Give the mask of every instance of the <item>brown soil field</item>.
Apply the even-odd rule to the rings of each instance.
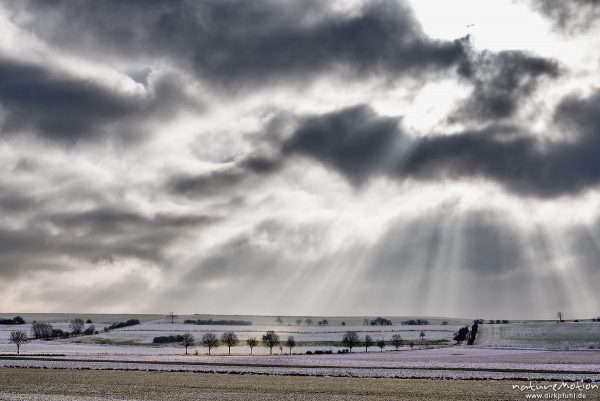
[[[514,384],[527,386],[528,382],[465,380],[388,379],[324,377],[201,374],[195,373],[88,370],[0,368],[0,401],[56,401],[143,400],[229,400],[233,401],[252,400],[351,400],[479,400],[526,400],[528,394],[534,394],[531,390],[521,391],[512,388]],[[586,400],[600,400],[600,389],[583,391]],[[535,394],[543,394],[549,391],[537,391]],[[579,392],[567,390],[559,393]],[[552,383],[543,382],[538,384],[547,385]]]

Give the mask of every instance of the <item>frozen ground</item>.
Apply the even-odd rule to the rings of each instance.
[[[170,400],[185,401],[218,400],[239,401],[276,401],[283,400],[306,401],[334,400],[341,401],[377,401],[390,400],[407,401],[411,400],[432,401],[480,401],[484,400],[507,401],[526,399],[526,395],[533,392],[518,389],[524,382],[507,381],[447,380],[386,379],[330,377],[276,376],[244,375],[223,375],[215,374],[96,370],[0,369],[0,401],[68,401],[133,400],[162,401]],[[581,391],[586,400],[600,400],[600,392],[595,388]]]
[[[416,326],[330,326],[268,325],[238,326],[230,326],[182,324],[178,323],[173,324],[162,321],[153,321],[100,334],[95,338],[104,338],[117,341],[136,341],[142,343],[151,343],[154,337],[190,332],[199,339],[204,333],[211,332],[219,336],[225,331],[231,330],[235,332],[242,341],[250,337],[260,338],[268,330],[276,331],[283,340],[290,336],[294,336],[297,342],[321,343],[334,342],[339,342],[346,331],[350,330],[357,331],[361,337],[369,333],[374,339],[384,338],[389,341],[393,334],[400,334],[406,341],[414,341],[419,340],[419,335],[422,330],[426,333],[425,340],[444,340],[451,341],[454,334],[460,326],[446,326],[438,325]],[[94,337],[88,339],[94,342]]]
[[[600,348],[600,322],[565,322],[561,323],[551,322],[529,322],[505,324],[486,324],[480,325],[476,345],[488,347],[507,347],[553,349],[571,349]]]
[[[92,355],[79,354],[62,357],[32,357],[32,359],[0,357],[0,367],[21,367],[163,371],[179,371],[251,374],[335,376],[368,377],[441,378],[465,379],[474,378],[496,379],[567,380],[587,380],[600,381],[600,351],[544,351],[522,350],[497,350],[461,347],[380,352],[324,355],[226,356],[155,354],[142,355],[109,353]]]
[[[83,369],[211,372],[249,374],[427,378],[488,379],[600,380],[600,330],[600,323],[585,322],[571,323],[534,322],[491,325],[481,324],[476,346],[426,346],[419,341],[419,334],[423,329],[426,340],[447,340],[451,345],[454,332],[461,326],[434,324],[423,326],[366,326],[359,324],[360,319],[332,318],[333,324],[325,326],[292,324],[293,318],[287,318],[291,323],[269,324],[271,317],[223,317],[238,320],[254,319],[252,326],[225,326],[183,324],[184,317],[179,317],[175,323],[160,316],[137,325],[94,335],[62,340],[44,341],[36,340],[28,342],[22,347],[23,355],[18,358],[11,357],[16,348],[8,342],[8,333],[16,328],[28,330],[29,325],[11,326],[0,326],[0,367],[33,367]],[[151,345],[152,337],[180,334],[189,331],[199,340],[204,333],[211,332],[219,336],[226,330],[235,331],[241,340],[251,337],[261,338],[265,331],[274,330],[279,334],[283,343],[292,334],[300,345],[292,350],[295,355],[286,355],[289,349],[276,347],[273,356],[268,355],[268,349],[260,345],[254,348],[254,355],[249,355],[249,348],[244,345],[232,347],[232,355],[228,357],[226,347],[215,348],[209,357],[206,349],[198,344],[189,348],[188,356],[179,344]],[[405,345],[397,352],[388,344],[383,352],[372,346],[367,354],[362,347],[357,347],[352,354],[336,354],[344,331],[357,331],[361,337],[369,333],[375,340],[383,338],[389,341],[393,334],[400,334],[406,343],[414,342],[414,350]],[[104,323],[99,319],[93,320],[98,329],[113,321],[122,321],[136,316],[123,314],[120,319],[106,318]],[[304,355],[307,350],[333,350],[333,355]],[[68,328],[68,322],[52,322],[53,326],[64,330]],[[340,325],[347,320],[358,325]],[[39,354],[56,355],[44,357]]]

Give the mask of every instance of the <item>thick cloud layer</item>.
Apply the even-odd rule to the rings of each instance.
[[[135,124],[174,114],[176,108],[193,104],[181,91],[177,82],[167,77],[155,84],[148,93],[139,95],[118,93],[93,82],[54,71],[42,65],[24,63],[0,58],[0,103],[4,113],[2,133],[7,134],[25,131],[32,131],[41,136],[54,140],[71,143],[83,139],[95,139],[99,137],[119,134],[126,139],[133,139],[134,134],[140,135]]]
[[[571,33],[578,33],[587,30],[600,19],[600,3],[596,0],[574,0],[570,1],[550,0],[530,0],[532,7],[544,15],[551,19],[557,28],[564,32]]]
[[[418,76],[426,72],[447,69],[465,61],[465,50],[462,41],[445,42],[433,40],[425,36],[409,8],[396,1],[372,1],[357,13],[337,13],[329,10],[326,3],[310,0],[287,2],[268,0],[248,2],[237,0],[210,0],[199,2],[183,0],[153,2],[152,8],[143,0],[101,2],[28,1],[27,12],[34,14],[30,28],[64,48],[79,47],[82,52],[89,52],[89,43],[94,45],[90,57],[97,57],[96,50],[100,49],[121,58],[135,55],[145,61],[157,57],[181,65],[212,85],[237,90],[243,87],[286,82],[321,73],[382,74],[393,76]]]
[[[567,98],[560,104],[555,118],[561,126],[573,130],[575,137],[572,141],[544,144],[534,137],[514,126],[495,125],[482,130],[460,132],[455,134],[416,139],[403,132],[397,120],[379,117],[366,107],[356,107],[307,120],[305,124],[284,147],[286,151],[297,152],[308,155],[333,166],[344,174],[353,182],[362,182],[368,176],[385,175],[400,179],[413,177],[431,179],[474,178],[481,177],[499,182],[512,192],[540,197],[552,197],[577,193],[597,186],[600,182],[600,164],[595,156],[600,150],[600,143],[597,135],[600,130],[599,112],[600,94],[596,93],[587,98]]]
[[[368,106],[363,105],[302,119],[299,128],[281,146],[281,153],[277,159],[250,159],[265,166],[258,171],[246,160],[236,166],[205,176],[175,178],[171,185],[177,193],[205,193],[215,188],[223,189],[240,183],[250,175],[272,173],[282,168],[287,160],[295,155],[309,156],[343,174],[353,185],[360,186],[369,180],[381,176],[401,180],[414,178],[430,180],[447,179],[486,179],[500,184],[515,194],[544,198],[550,198],[569,195],[573,196],[596,187],[600,182],[600,164],[595,156],[600,150],[600,142],[597,135],[600,130],[600,92],[586,97],[569,96],[559,104],[554,119],[558,127],[572,136],[569,140],[543,142],[518,126],[497,124],[481,129],[420,138],[405,132],[399,119],[379,116]]]
[[[595,85],[600,77],[594,35],[597,3],[585,0],[573,2],[495,2],[489,11],[478,2],[459,10],[472,24],[462,28],[455,4],[440,2],[431,10],[413,0],[355,0],[326,2],[313,0],[160,0],[78,1],[0,0],[0,279],[4,284],[0,310],[65,311],[77,305],[88,311],[196,313],[438,315],[496,318],[547,317],[559,309],[588,318],[600,308],[593,291],[600,282],[598,267],[600,236],[596,207],[600,194],[600,91]],[[491,33],[500,15],[515,23]]]
[[[530,55],[517,51],[510,51],[495,54],[485,53],[473,56],[474,60],[472,67],[461,71],[466,78],[473,82],[474,87],[471,96],[461,104],[452,119],[456,121],[472,120],[484,122],[491,122],[513,117],[529,98],[543,78],[556,78],[559,74],[559,67],[556,61]]]

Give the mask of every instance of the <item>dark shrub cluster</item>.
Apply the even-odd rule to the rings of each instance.
[[[429,325],[429,321],[422,319],[412,319],[410,320],[409,320],[402,322],[402,325]]]
[[[109,330],[122,328],[140,324],[140,321],[137,319],[130,319],[125,322],[117,322],[112,324],[105,329]]]
[[[467,326],[460,328],[453,338],[453,340],[457,342],[458,343],[465,341],[467,337],[469,330]]]
[[[467,345],[473,345],[474,341],[475,341],[478,329],[478,324],[476,323],[474,323],[471,328],[471,332],[467,342]]]
[[[331,350],[316,350],[314,351],[306,351],[306,355],[318,355],[333,354],[333,351]]]
[[[20,316],[16,316],[11,319],[0,319],[0,325],[14,325],[25,324],[25,320]]]
[[[370,325],[375,326],[391,326],[392,324],[391,320],[386,319],[379,317],[375,318],[377,319],[370,320]]]
[[[99,333],[95,330],[95,326],[92,324],[83,330],[83,334],[86,335],[91,335]]]
[[[171,335],[167,336],[162,336],[154,337],[152,342],[156,344],[175,343],[179,343],[183,342],[184,338],[183,335]]]

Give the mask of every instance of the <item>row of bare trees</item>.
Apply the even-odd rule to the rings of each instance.
[[[228,354],[231,354],[231,347],[238,345],[240,341],[236,333],[232,331],[227,331],[222,334],[220,338],[214,333],[204,333],[200,340],[200,344],[208,349],[208,354],[211,355],[211,351],[221,345],[224,345],[228,347]],[[273,331],[267,331],[262,337],[262,344],[269,349],[271,356],[273,352],[273,348],[280,346],[281,342],[279,335]],[[186,355],[188,352],[188,348],[196,344],[196,340],[192,334],[188,332],[182,336],[180,344],[186,348]],[[245,344],[250,348],[250,354],[252,354],[254,349],[259,343],[258,339],[252,337],[245,340]],[[293,348],[297,345],[294,336],[289,336],[285,344],[291,354]]]
[[[220,338],[215,333],[204,333],[200,340],[200,344],[208,349],[208,354],[211,355],[211,351],[221,345],[228,346],[228,354],[231,354],[231,347],[239,345],[240,341],[236,333],[229,331],[225,331]],[[342,338],[342,345],[347,348],[352,352],[352,349],[361,346],[365,346],[366,353],[370,347],[377,346],[382,352],[387,344],[383,337],[375,341],[372,336],[367,334],[362,339],[356,331],[347,331]],[[273,331],[267,331],[262,337],[262,344],[269,349],[270,354],[273,355],[273,349],[279,345],[281,350],[286,345],[291,355],[293,349],[297,344],[294,336],[289,336],[283,344],[278,334]],[[196,344],[196,340],[190,332],[183,334],[181,344],[186,350],[186,355],[188,352],[188,348]],[[393,334],[390,343],[398,350],[405,342],[399,334]],[[245,344],[250,348],[250,354],[253,354],[253,349],[260,343],[256,338],[252,337],[245,340]],[[425,333],[421,331],[420,336],[423,341]]]
[[[352,349],[361,346],[365,346],[365,352],[368,352],[369,347],[371,347],[375,345],[380,348],[381,353],[383,351],[386,345],[386,341],[383,337],[375,341],[372,336],[367,334],[362,339],[357,332],[353,331],[347,331],[343,336],[342,341],[342,345],[347,348],[348,348],[351,353]],[[391,344],[395,347],[396,351],[404,344],[404,340],[402,338],[399,334],[393,334],[391,338]],[[425,336],[424,331],[420,331],[420,337],[422,341]],[[410,342],[411,347],[414,345]]]

